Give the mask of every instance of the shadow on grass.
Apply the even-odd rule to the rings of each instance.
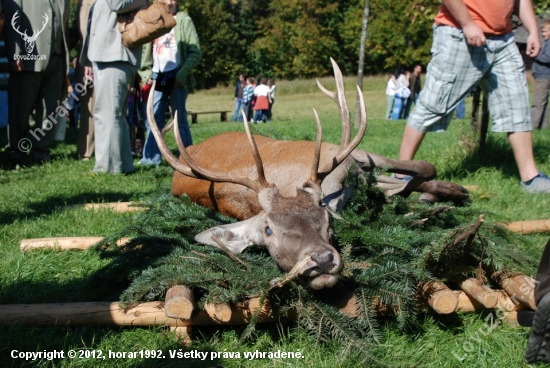
[[[503,176],[509,178],[518,178],[518,173],[514,155],[508,140],[498,136],[488,135],[485,150],[481,153],[478,148],[473,149],[464,159],[441,172],[442,176],[447,177],[452,177],[460,179],[466,178],[469,174],[483,168],[494,168],[500,170]],[[539,164],[546,163],[549,159],[550,151],[550,147],[543,142],[533,141],[533,150],[535,154],[535,161]]]
[[[70,197],[63,195],[50,197],[46,200],[38,203],[30,203],[25,206],[27,210],[24,212],[15,212],[11,211],[3,212],[0,211],[0,225],[7,225],[19,220],[32,220],[44,215],[50,215],[59,209],[65,206],[71,206],[89,203],[125,202],[130,201],[133,195],[132,193],[116,192],[86,192]]]

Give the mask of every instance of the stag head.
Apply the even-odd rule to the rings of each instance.
[[[151,128],[163,157],[176,170],[188,176],[213,182],[224,182],[242,185],[256,192],[262,210],[256,215],[246,220],[231,224],[216,226],[194,236],[197,242],[230,251],[237,255],[251,245],[265,247],[281,270],[294,272],[313,289],[320,289],[334,286],[338,279],[337,273],[342,269],[342,263],[339,253],[331,244],[332,229],[330,225],[330,215],[322,200],[321,183],[323,178],[338,166],[359,144],[366,130],[366,115],[362,93],[359,93],[361,106],[361,126],[355,138],[350,144],[350,116],[344,96],[343,77],[337,64],[331,58],[337,83],[337,93],[333,93],[325,89],[318,83],[321,89],[338,104],[342,115],[343,134],[341,150],[333,159],[320,166],[320,157],[322,138],[321,125],[316,111],[314,110],[317,127],[317,135],[311,170],[310,177],[296,192],[296,196],[283,196],[275,185],[268,183],[265,178],[262,160],[244,113],[244,124],[256,166],[257,178],[239,177],[227,173],[219,174],[197,165],[189,155],[182,143],[177,126],[177,116],[173,118],[173,123],[160,132],[154,119],[152,93],[148,99],[147,114]],[[180,161],[172,154],[163,137],[171,126],[175,126],[174,132],[180,155]]]
[[[49,19],[47,14],[44,15],[44,21],[42,27],[42,29],[38,30],[37,29],[33,30],[32,36],[27,35],[27,29],[24,33],[19,30],[19,26],[16,26],[15,21],[19,16],[17,10],[12,19],[11,24],[13,29],[19,34],[20,34],[25,43],[26,52],[29,54],[33,52],[36,42],[37,37],[42,33],[46,26]]]

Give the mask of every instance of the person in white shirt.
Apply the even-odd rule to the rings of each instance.
[[[267,122],[267,118],[266,114],[268,113],[270,101],[270,88],[266,84],[268,80],[264,77],[260,79],[260,84],[258,84],[254,90],[254,94],[256,97],[256,101],[253,109],[255,113],[253,121],[257,123],[260,121]]]

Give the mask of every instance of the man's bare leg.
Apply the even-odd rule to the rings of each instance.
[[[525,132],[518,132],[508,133],[508,139],[512,148],[517,166],[520,174],[521,181],[525,182],[534,178],[538,173],[535,163],[534,158],[532,140],[532,134],[530,130]]]

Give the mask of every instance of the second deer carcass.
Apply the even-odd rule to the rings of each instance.
[[[199,144],[184,148],[177,127],[174,131],[180,154],[179,160],[172,154],[163,137],[168,127],[161,133],[154,120],[151,96],[146,110],[150,126],[164,158],[175,169],[172,190],[174,196],[185,194],[194,202],[240,220],[235,223],[214,227],[194,236],[197,242],[228,250],[236,254],[253,245],[266,248],[277,265],[284,271],[293,271],[313,289],[335,286],[342,263],[339,253],[332,244],[332,231],[329,212],[342,210],[352,189],[343,186],[344,178],[353,167],[358,175],[376,168],[383,168],[390,172],[412,175],[413,179],[407,182],[384,175],[377,177],[377,184],[390,195],[405,194],[418,190],[428,200],[449,200],[458,203],[469,202],[468,192],[461,186],[448,182],[433,181],[436,171],[432,164],[422,161],[398,161],[357,149],[365,133],[367,122],[365,106],[362,94],[359,90],[361,108],[360,127],[355,137],[351,140],[350,116],[344,94],[343,77],[337,64],[332,60],[338,93],[331,93],[318,83],[323,92],[335,101],[341,113],[343,132],[340,146],[322,142],[322,130],[318,114],[314,111],[317,127],[316,141],[282,141],[251,134],[246,118],[244,122],[246,133],[230,132],[212,137]],[[177,116],[172,125],[177,126]]]

